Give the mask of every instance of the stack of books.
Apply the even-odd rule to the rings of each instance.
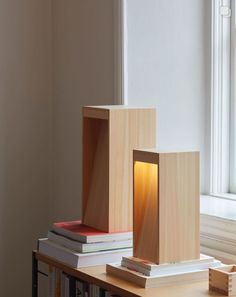
[[[67,222],[54,223],[51,230],[48,231],[48,238],[38,239],[38,248],[39,252],[75,268],[102,265],[111,262],[121,261],[123,256],[132,256],[132,232],[122,232],[106,233],[84,225],[79,221],[71,221]]]
[[[200,255],[199,259],[184,261],[176,263],[164,264],[156,264],[148,261],[133,257],[123,257],[122,262],[120,263],[107,264],[107,272],[115,276],[131,282],[136,284],[144,288],[159,287],[166,286],[172,284],[185,284],[194,281],[202,281],[207,279],[209,274],[208,269],[213,267],[217,267],[221,266],[221,262],[218,260],[216,260],[212,257],[204,255]]]
[[[200,270],[205,270],[211,267],[217,267],[221,265],[221,262],[218,260],[216,260],[212,257],[201,254],[199,259],[184,261],[178,263],[166,264],[160,264],[160,265],[133,257],[123,257],[121,264],[122,266],[127,268],[131,270],[139,272],[147,276],[166,276],[179,274],[189,272],[196,272]]]
[[[200,238],[201,244],[201,252],[205,254],[213,256],[219,259],[225,263],[236,263],[236,221],[210,215],[205,214],[201,214],[201,225],[200,223],[201,234]]]

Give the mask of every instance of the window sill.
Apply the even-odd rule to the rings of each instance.
[[[232,220],[236,221],[236,195],[230,194],[225,194],[223,195],[217,195],[213,196],[207,195],[201,195],[200,206],[200,212],[201,214],[210,216],[219,217],[228,220]]]
[[[207,254],[216,258],[220,260],[224,263],[231,263],[236,261],[236,238],[235,234],[236,228],[236,200],[222,195],[211,196],[201,195],[200,206],[201,217],[200,222],[200,231],[201,253]]]

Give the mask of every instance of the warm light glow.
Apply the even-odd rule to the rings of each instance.
[[[153,249],[152,253],[154,254],[150,255],[150,249],[148,255],[145,255],[145,246],[148,245],[158,246],[157,243],[158,239],[157,228],[156,224],[158,216],[158,165],[144,162],[136,161],[134,165],[134,255],[138,257],[140,253],[146,259],[151,260],[155,262],[157,258],[157,251]],[[140,245],[139,242],[145,242],[145,245]]]
[[[138,195],[140,199],[147,199],[147,195],[150,199],[154,194],[158,193],[157,192],[158,170],[158,165],[156,164],[148,163],[137,161],[136,160],[134,167],[134,185],[135,195]]]
[[[139,161],[135,161],[135,173],[141,173],[141,172],[145,174],[145,175],[148,174],[157,176],[157,166],[159,165],[155,164],[149,163]]]

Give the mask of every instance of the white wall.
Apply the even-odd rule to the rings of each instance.
[[[145,1],[139,0],[127,0],[126,5],[126,12],[127,58],[127,95],[128,103],[132,105],[140,105],[147,104],[157,107],[158,122],[157,135],[158,147],[162,150],[201,150],[201,186],[202,192],[207,191],[207,187],[209,156],[209,127],[208,123],[210,98],[210,81],[211,13],[211,0],[149,0]]]
[[[86,105],[115,104],[114,95],[114,60],[113,9],[114,1],[106,0],[101,0],[97,1],[91,0],[73,0],[69,1],[59,0],[53,0],[53,106],[54,114],[53,119],[54,123],[53,125],[54,145],[53,149],[54,161],[54,178],[53,185],[54,207],[54,216],[55,220],[68,220],[80,218],[81,211],[80,207],[81,199],[81,182],[82,148],[81,144],[82,132],[81,106]]]
[[[5,0],[0,2],[0,295],[5,297],[20,296],[29,297],[31,292],[31,250],[36,247],[38,236],[44,236],[48,228],[52,212],[51,189],[51,152],[52,142],[51,91],[51,9],[50,0]]]

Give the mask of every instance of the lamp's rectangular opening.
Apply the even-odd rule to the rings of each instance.
[[[159,253],[157,249],[158,245],[158,227],[159,222],[158,215],[158,165],[150,163],[135,161],[134,164],[134,256],[143,259],[158,263]]]
[[[84,117],[83,122],[83,222],[88,225],[97,228],[96,220],[102,224],[99,227],[106,230],[108,227],[108,208],[109,182],[108,184],[109,176],[109,121],[104,119],[100,119]],[[96,213],[96,209],[100,209],[100,211]],[[97,217],[99,213],[100,218]]]

